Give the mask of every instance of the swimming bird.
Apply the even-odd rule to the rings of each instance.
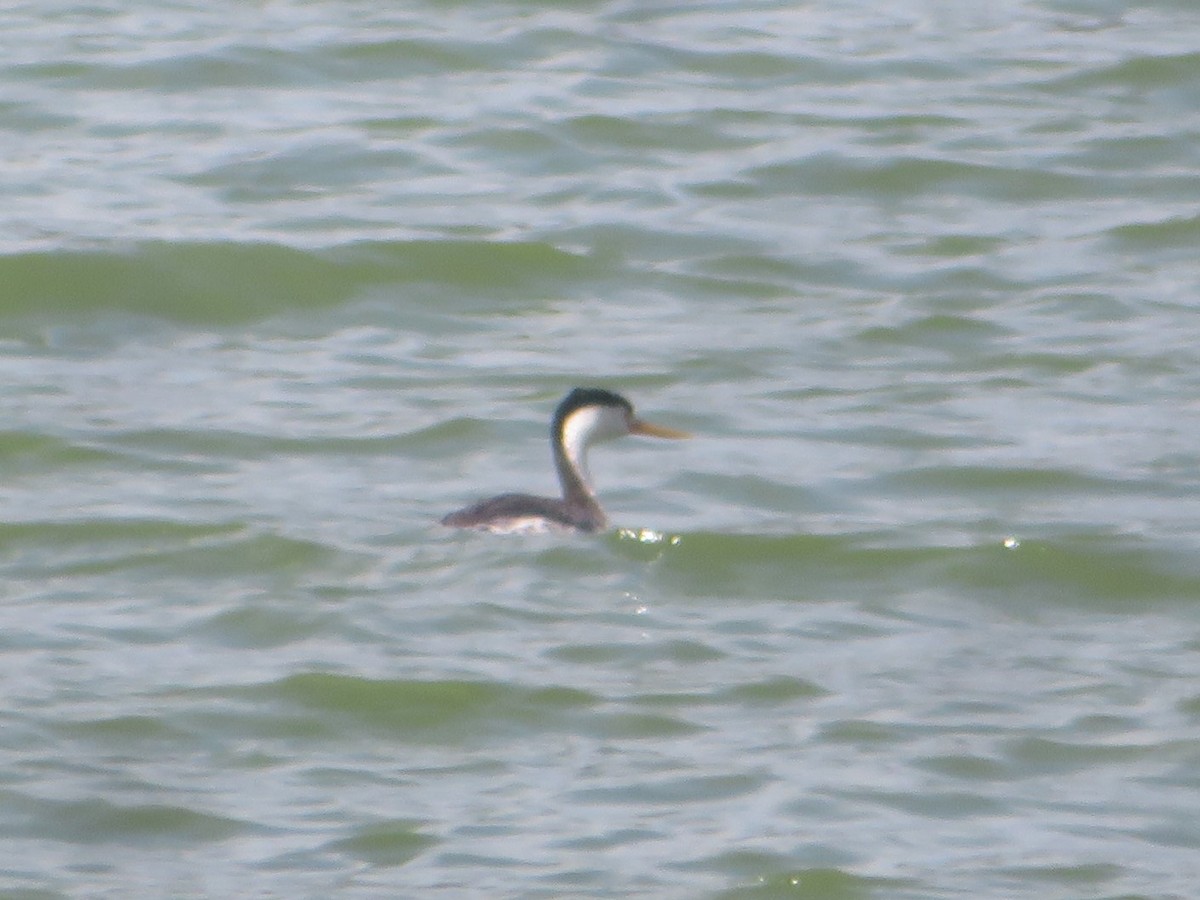
[[[671,439],[691,437],[686,432],[651,424],[637,417],[630,402],[618,394],[598,388],[575,388],[561,401],[554,414],[551,427],[551,441],[554,461],[562,489],[562,499],[515,493],[508,493],[484,500],[448,515],[441,520],[443,525],[501,533],[556,530],[561,529],[595,533],[607,525],[607,517],[596,499],[587,470],[586,453],[592,444],[632,434]]]

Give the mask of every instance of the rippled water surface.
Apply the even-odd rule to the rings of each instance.
[[[237,897],[1190,898],[1200,878],[1200,256],[1200,13],[1191,3],[819,4],[197,2],[157,3],[10,3],[0,14],[0,677],[0,896],[18,898]],[[556,401],[576,383],[623,391],[649,419],[696,433],[692,442],[623,441],[594,451],[592,469],[615,528],[598,538],[474,536],[437,527],[439,516],[488,492],[554,490],[545,430]]]

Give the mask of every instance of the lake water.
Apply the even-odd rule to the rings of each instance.
[[[1200,7],[1184,2],[628,3],[96,2],[9,3],[0,14],[0,668],[0,897],[8,898],[444,897],[1191,898],[1200,875]],[[577,383],[619,389],[651,420],[695,432],[688,443],[629,439],[596,449],[591,468],[615,528],[601,537],[475,535],[438,528],[441,514],[499,490],[554,491],[546,427],[556,402]]]

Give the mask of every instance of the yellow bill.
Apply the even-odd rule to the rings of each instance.
[[[630,433],[647,436],[668,439],[687,439],[692,437],[691,433],[658,425],[634,418],[630,424]]]

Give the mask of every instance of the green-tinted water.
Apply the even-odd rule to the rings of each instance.
[[[591,4],[385,6],[355,3],[19,5],[0,12],[0,199],[0,677],[0,897],[1190,897],[1200,873],[1200,687],[1200,371],[1196,10],[1167,0],[1147,5],[1042,2],[989,10],[931,4]],[[600,538],[471,536],[438,529],[438,517],[487,492],[554,489],[545,435],[552,407],[570,386],[594,382],[625,392],[649,418],[697,433],[686,444],[627,441],[596,450],[592,470],[616,528]]]

